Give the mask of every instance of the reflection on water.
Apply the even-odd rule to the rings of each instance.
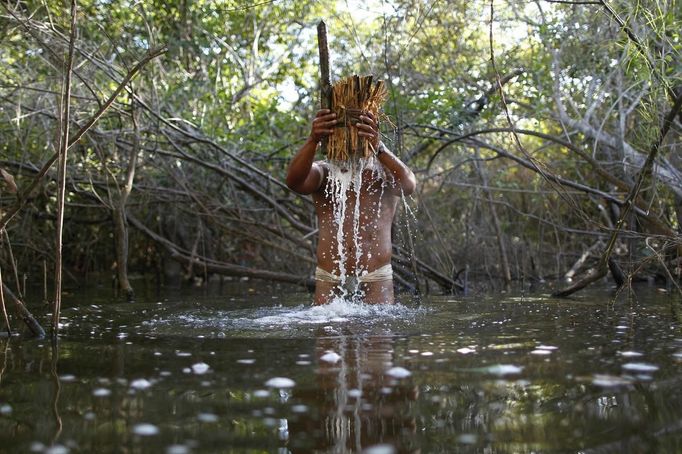
[[[116,304],[96,301],[65,310],[63,335],[59,342],[0,338],[0,452],[278,452],[371,452],[682,452],[682,331],[677,317],[679,301],[660,297],[612,303],[598,298],[556,301],[545,297],[474,300],[430,299],[420,307],[370,307],[342,304],[313,308],[300,304],[302,296],[263,295],[239,302],[207,297],[157,303]]]
[[[400,451],[413,452],[417,421],[411,411],[411,404],[418,398],[418,389],[411,380],[397,378],[388,371],[394,370],[394,338],[390,336],[356,336],[350,333],[334,337],[326,337],[322,331],[316,340],[315,353],[318,365],[315,387],[294,391],[293,396],[298,399],[307,407],[316,408],[315,413],[305,412],[292,423],[288,425],[291,438],[291,447],[294,452],[361,452],[363,447],[378,447],[382,445],[398,447]]]

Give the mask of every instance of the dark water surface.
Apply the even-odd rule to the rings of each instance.
[[[0,452],[150,452],[173,453],[204,452],[249,453],[364,452],[371,453],[416,452],[429,453],[452,452],[682,452],[682,325],[674,309],[680,300],[668,296],[639,294],[637,300],[621,299],[613,303],[606,292],[575,300],[555,300],[544,296],[473,299],[431,298],[418,305],[374,308],[339,303],[323,308],[309,308],[310,295],[255,295],[249,298],[178,296],[165,301],[127,304],[87,298],[64,310],[62,335],[56,347],[48,340],[0,339]]]

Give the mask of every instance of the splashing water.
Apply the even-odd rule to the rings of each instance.
[[[255,308],[243,310],[221,311],[213,310],[202,312],[194,310],[165,316],[142,322],[141,327],[154,333],[163,333],[167,328],[175,331],[178,325],[191,328],[196,332],[203,329],[202,334],[210,335],[209,330],[218,330],[227,334],[238,332],[242,334],[251,330],[262,337],[264,328],[286,328],[288,334],[297,335],[308,332],[306,327],[338,324],[367,327],[380,326],[392,320],[415,320],[418,316],[428,313],[424,308],[412,308],[401,304],[387,305],[368,305],[361,302],[353,302],[336,297],[330,303],[319,306],[305,305]]]
[[[329,161],[328,183],[325,189],[325,194],[331,201],[333,208],[333,221],[336,225],[337,258],[336,263],[339,271],[340,281],[341,298],[355,303],[363,301],[364,293],[357,284],[359,277],[370,271],[361,262],[363,251],[359,240],[360,230],[361,200],[360,196],[363,180],[363,171],[371,170],[370,180],[386,181],[386,174],[382,166],[377,164],[376,158],[372,157],[367,159],[363,158],[340,161]],[[355,201],[352,214],[352,232],[346,232],[344,225],[348,212],[349,192]],[[355,263],[351,264],[345,250],[344,245],[348,235],[352,235],[353,246],[355,251]],[[379,215],[384,188],[382,183],[380,196],[375,219]],[[352,267],[354,271],[351,276],[348,270]]]

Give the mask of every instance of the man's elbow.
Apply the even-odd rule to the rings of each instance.
[[[302,195],[306,195],[310,193],[310,192],[306,190],[305,181],[301,182],[300,180],[287,176],[286,180],[286,184],[288,188],[297,193]]]
[[[402,187],[402,191],[405,196],[408,196],[412,194],[416,189],[416,179],[414,175],[415,174],[410,173],[410,174],[403,182]]]
[[[285,181],[288,188],[294,191],[296,190],[297,183],[296,179],[291,176],[293,175],[288,174]]]

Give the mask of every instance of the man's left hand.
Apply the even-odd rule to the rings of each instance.
[[[358,136],[365,137],[369,142],[374,149],[378,148],[379,142],[379,133],[377,123],[372,113],[368,112],[363,112],[359,118],[361,120],[354,125],[358,128]]]

